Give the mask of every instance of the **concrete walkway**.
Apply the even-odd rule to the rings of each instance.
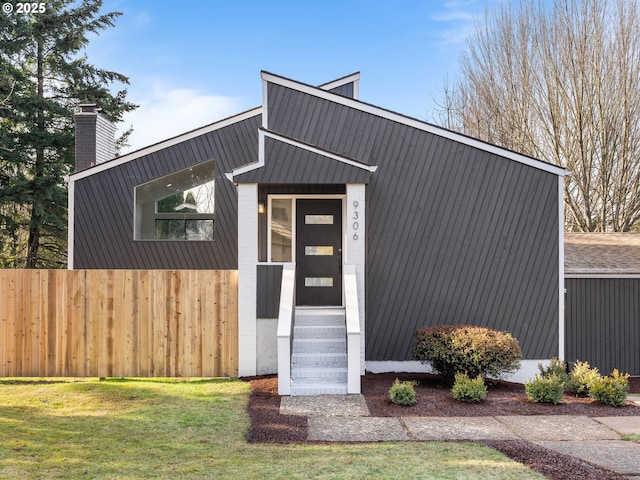
[[[345,442],[418,441],[429,441],[464,440],[468,441],[491,440],[525,440],[632,478],[640,479],[640,417],[607,417],[591,418],[583,416],[507,416],[485,417],[371,417],[363,395],[331,395],[315,397],[281,397],[280,414],[308,416],[308,440]],[[624,440],[623,436],[635,436],[636,441]]]

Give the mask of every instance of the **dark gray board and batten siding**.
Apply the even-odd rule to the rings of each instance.
[[[566,297],[566,358],[570,363],[577,360],[586,361],[593,367],[597,367],[603,375],[607,375],[614,369],[618,369],[621,373],[640,374],[640,278],[569,278],[565,279]]]
[[[354,98],[354,84],[352,83],[348,83],[330,90],[333,94],[334,93],[347,97],[352,98]]]
[[[558,355],[559,289],[559,216],[558,176],[388,119],[271,83],[268,87],[268,129],[283,135],[365,163],[378,166],[367,187],[366,359],[370,361],[410,360],[414,330],[427,325],[469,323],[509,331],[520,341],[525,359],[542,359]]]
[[[225,176],[226,172],[256,160],[258,153],[258,129],[261,123],[261,114],[249,118],[141,157],[75,181],[74,218],[74,268],[79,269],[115,268],[132,269],[237,269],[237,193],[234,186]],[[134,190],[136,186],[211,159],[215,160],[215,200],[214,241],[174,241],[134,240]]]
[[[355,166],[349,165],[315,152],[268,137],[265,140],[265,156],[268,160],[263,167],[238,175],[234,176],[234,182],[239,183],[294,184],[331,184],[368,183],[371,172]]]
[[[283,265],[257,265],[257,318],[278,318]]]

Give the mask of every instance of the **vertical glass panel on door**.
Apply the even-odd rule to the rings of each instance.
[[[271,206],[271,262],[292,262],[292,199],[288,198],[282,199],[272,199]]]

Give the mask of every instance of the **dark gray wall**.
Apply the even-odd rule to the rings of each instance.
[[[257,318],[277,318],[279,313],[279,307],[283,266],[279,265],[257,265]]]
[[[255,161],[258,148],[258,130],[261,120],[260,114],[246,120],[136,159],[121,165],[79,180],[75,181],[74,265],[76,269],[110,268],[171,269],[237,269],[237,194],[234,186],[223,174],[241,165]],[[215,159],[215,216],[213,241],[180,241],[134,240],[133,214],[134,210],[134,190],[137,185],[211,159]]]
[[[235,176],[233,180],[237,183],[300,184],[334,184],[357,183],[368,183],[371,173],[367,170],[353,166],[314,152],[268,137],[265,140],[265,165],[260,168]]]
[[[509,331],[521,342],[524,358],[539,359],[558,355],[559,287],[558,176],[389,120],[270,83],[268,94],[269,129],[290,137],[378,167],[367,187],[367,295],[366,360],[411,360],[412,334],[420,326],[443,324],[476,324]]]
[[[640,375],[640,278],[569,278],[565,280],[566,296],[566,359],[571,362],[578,360],[589,362],[592,367],[597,367],[601,373],[607,375],[614,369],[634,375]]]
[[[353,82],[352,82],[332,89],[328,91],[330,91],[337,94],[351,98],[355,97],[354,96],[354,86]]]

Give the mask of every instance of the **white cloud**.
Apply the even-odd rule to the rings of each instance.
[[[444,3],[444,11],[440,13],[433,15],[432,19],[446,26],[437,32],[441,44],[446,45],[463,45],[473,31],[475,19],[482,11],[481,5],[475,0],[452,0]]]
[[[125,115],[122,123],[118,124],[120,133],[133,125],[133,131],[129,140],[130,147],[126,148],[122,153],[136,150],[203,126],[241,111],[240,102],[235,98],[208,94],[194,89],[178,88],[170,88],[157,81],[151,89],[137,98],[133,93],[129,96],[130,101],[140,105],[138,109]]]

